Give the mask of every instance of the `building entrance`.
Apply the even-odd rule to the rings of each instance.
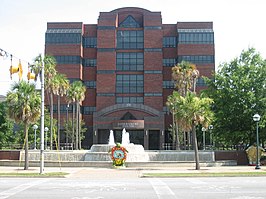
[[[126,130],[129,134],[130,143],[136,144],[140,144],[140,145],[144,146],[144,131],[142,130]],[[114,134],[115,142],[117,142],[121,143],[122,141],[122,129],[120,130],[114,130]]]
[[[149,130],[149,150],[156,150],[160,149],[160,131],[158,130]]]

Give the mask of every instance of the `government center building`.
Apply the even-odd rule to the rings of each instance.
[[[166,144],[171,142],[169,129],[172,122],[172,116],[166,105],[167,96],[171,95],[174,89],[172,78],[172,67],[184,60],[195,64],[200,73],[200,77],[197,81],[197,91],[206,88],[202,76],[210,77],[215,69],[215,56],[213,22],[178,22],[174,24],[162,24],[161,12],[153,12],[145,9],[133,7],[126,7],[107,12],[100,12],[97,24],[84,24],[80,22],[48,22],[45,37],[45,54],[54,56],[57,62],[57,71],[66,75],[70,82],[81,80],[87,88],[85,99],[81,104],[81,112],[87,131],[82,144],[84,148],[88,148],[93,144],[107,144],[110,130],[114,130],[115,142],[121,142],[121,132],[124,127],[130,135],[130,143],[143,145],[146,150],[164,150]],[[61,101],[61,117],[66,117],[67,102]],[[70,116],[72,112],[71,104],[68,110]],[[66,121],[61,119],[62,123]]]

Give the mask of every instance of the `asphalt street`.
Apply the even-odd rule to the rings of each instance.
[[[139,178],[125,177],[123,178],[92,179],[78,178],[0,178],[0,199],[19,199],[23,198],[28,199],[95,199],[111,199],[115,198],[140,199],[173,199],[171,198],[206,199],[261,199],[266,198],[266,191],[265,186],[266,182],[266,178],[262,177],[228,177],[180,178]]]

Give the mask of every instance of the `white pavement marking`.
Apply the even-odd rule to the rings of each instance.
[[[43,183],[49,181],[47,180],[37,180],[39,181],[35,181],[23,184],[17,186],[2,192],[0,192],[0,199],[5,199],[16,194],[32,187]]]
[[[168,187],[166,183],[163,182],[159,179],[152,178],[147,180],[149,181],[149,182],[152,186],[156,194],[159,199],[162,198],[166,198],[166,195],[168,199],[172,198],[176,198],[173,196],[175,196],[174,192]]]

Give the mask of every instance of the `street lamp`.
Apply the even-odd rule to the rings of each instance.
[[[259,140],[258,127],[258,123],[260,120],[260,116],[259,114],[255,114],[253,117],[253,119],[256,123],[256,144],[257,142],[256,147],[256,165],[255,169],[260,169],[259,160]]]
[[[203,150],[205,150],[206,145],[205,140],[205,136],[206,128],[205,127],[201,127],[203,128],[201,129],[203,133]]]
[[[47,133],[49,130],[49,128],[47,127],[44,128],[45,134],[45,148],[47,151]]]
[[[36,150],[36,130],[38,129],[38,125],[34,124],[32,128],[34,129],[34,150]]]
[[[210,131],[210,145],[214,146],[213,145],[213,136],[212,135],[213,125],[209,125],[209,127],[208,127]]]

